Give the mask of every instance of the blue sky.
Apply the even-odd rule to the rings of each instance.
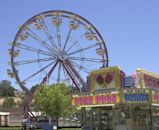
[[[157,0],[95,0],[34,0],[0,0],[0,46],[1,44],[0,53],[0,69],[0,80],[7,79],[11,81],[16,86],[14,83],[16,81],[11,79],[7,76],[6,69],[10,68],[7,64],[10,60],[8,53],[8,49],[10,48],[9,43],[12,42],[18,30],[18,26],[22,25],[26,21],[33,16],[39,13],[51,10],[64,10],[76,13],[85,18],[93,24],[98,30],[101,34],[106,43],[106,48],[107,46],[110,61],[108,66],[113,66],[117,65],[121,67],[124,72],[129,75],[133,73],[136,68],[140,67],[145,69],[159,74],[159,63],[158,61],[159,51],[159,1]]]

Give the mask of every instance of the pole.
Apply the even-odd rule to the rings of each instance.
[[[153,115],[151,114],[153,114],[151,105],[149,105],[150,118],[150,130],[154,129],[153,128]]]

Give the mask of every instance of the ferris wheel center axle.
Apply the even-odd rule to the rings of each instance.
[[[68,55],[67,52],[63,51],[59,51],[58,54],[58,56],[57,56],[60,61],[64,61],[68,59]]]

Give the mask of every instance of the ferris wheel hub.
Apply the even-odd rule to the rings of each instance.
[[[68,59],[68,56],[67,52],[63,51],[59,51],[58,54],[58,58],[60,61],[64,61]]]

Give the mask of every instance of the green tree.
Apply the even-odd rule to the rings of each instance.
[[[4,97],[9,96],[14,96],[14,91],[15,89],[11,86],[11,82],[7,80],[2,80],[0,83],[0,96]]]
[[[19,107],[23,107],[25,103],[25,97],[26,99],[25,93],[22,93],[18,96],[20,100],[17,102],[17,106]]]
[[[39,86],[37,83],[36,85],[32,86],[30,90],[33,94],[37,89]]]
[[[17,104],[13,101],[15,100],[11,97],[9,97],[5,98],[5,99],[2,106],[5,107],[9,107],[10,108],[15,106]]]
[[[58,126],[58,121],[59,117],[63,117],[69,114],[71,108],[70,107],[71,103],[71,99],[70,92],[66,85],[62,84],[58,84],[54,85],[41,87],[43,88],[39,91],[34,99],[34,107],[40,111],[44,112],[46,115],[54,119],[57,123],[57,128]]]

